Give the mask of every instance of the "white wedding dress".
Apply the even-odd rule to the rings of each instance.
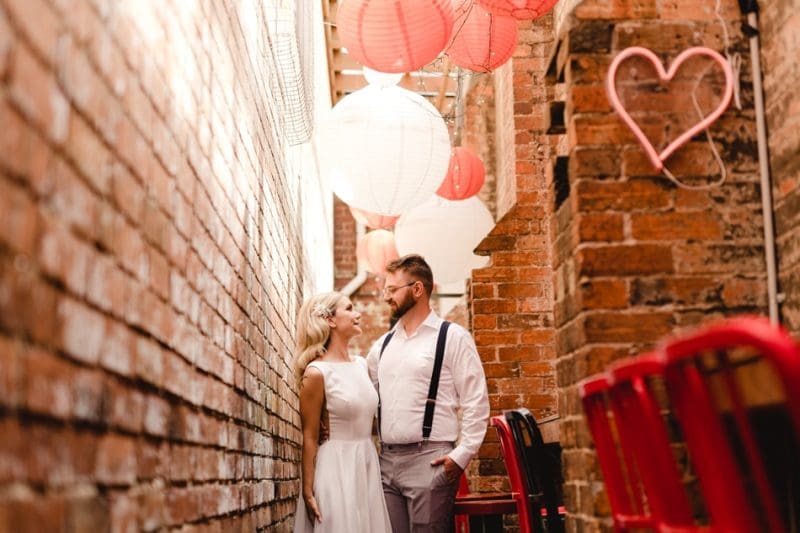
[[[350,362],[333,362],[315,361],[309,364],[319,370],[323,375],[329,423],[329,439],[319,446],[315,468],[314,492],[322,518],[321,522],[312,525],[301,496],[298,501],[294,529],[295,533],[315,532],[338,533],[391,533],[391,526],[384,499],[378,457],[371,438],[373,419],[377,410],[378,396],[369,377],[366,360],[362,357],[353,357]]]

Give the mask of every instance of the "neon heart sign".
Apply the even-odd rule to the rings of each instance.
[[[664,161],[678,149],[697,134],[706,129],[723,113],[730,103],[733,93],[733,75],[731,67],[727,60],[715,50],[705,47],[693,47],[685,50],[676,57],[668,71],[665,70],[659,58],[651,50],[641,47],[628,47],[616,56],[609,67],[607,82],[608,95],[612,106],[631,130],[642,145],[649,158],[657,170],[665,172]],[[639,56],[648,59],[654,67],[662,82],[670,81],[684,62],[691,57],[706,56],[717,62],[723,71],[725,78],[725,86],[721,101],[712,112],[668,144],[661,152],[657,152],[652,143],[632,118],[622,103],[617,92],[616,83],[616,73],[622,62],[634,56]]]

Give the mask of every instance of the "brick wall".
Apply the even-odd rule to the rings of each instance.
[[[608,505],[574,384],[582,378],[603,370],[610,361],[645,350],[665,335],[684,327],[722,315],[765,312],[764,258],[755,144],[755,127],[747,43],[741,34],[738,4],[732,0],[723,0],[721,11],[732,37],[731,51],[742,53],[742,111],[731,107],[710,130],[729,172],[726,184],[702,192],[679,188],[651,168],[637,142],[610,107],[603,86],[611,57],[629,45],[645,46],[669,61],[689,45],[703,45],[722,50],[721,28],[714,16],[714,1],[678,2],[641,2],[586,0],[577,5],[558,35],[565,54],[557,66],[565,75],[567,127],[568,195],[553,217],[555,289],[555,320],[557,331],[559,405],[569,531],[609,529]],[[696,185],[720,178],[705,139],[698,139],[666,161],[673,172]],[[649,133],[664,142],[676,134],[674,110],[676,93],[670,91],[650,100],[655,106],[640,118]]]
[[[268,16],[261,2],[103,2],[92,0],[1,0],[0,9],[0,415],[0,531],[153,531],[185,527],[184,531],[288,530],[298,488],[299,420],[290,365],[295,314],[304,277],[296,217],[297,180],[286,170],[290,162],[278,127],[281,112],[266,32]]]
[[[786,295],[781,308],[782,323],[796,335],[800,335],[800,106],[797,95],[797,87],[800,82],[800,67],[791,58],[800,48],[797,37],[800,32],[800,14],[797,3],[790,0],[768,0],[759,2],[761,13],[762,70],[764,75],[764,85],[776,225],[780,291]]]
[[[545,131],[545,111],[551,90],[545,87],[544,76],[553,42],[552,17],[547,16],[535,21],[519,23],[519,43],[508,72],[497,71],[495,78],[496,109],[498,138],[497,147],[498,189],[504,187],[511,190],[498,190],[498,223],[475,251],[490,258],[488,266],[473,271],[470,300],[473,333],[486,372],[493,415],[510,408],[526,406],[538,417],[555,414],[557,410],[557,393],[554,368],[555,354],[553,319],[553,299],[551,277],[547,170],[550,148]],[[481,477],[473,483],[473,490],[509,490],[496,433],[490,429],[479,455],[478,468]],[[500,137],[512,139],[514,144],[509,148]],[[512,105],[503,102],[511,98]],[[511,170],[504,167],[512,162]]]

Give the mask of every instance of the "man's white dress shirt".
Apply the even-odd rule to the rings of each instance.
[[[432,311],[412,335],[407,335],[401,318],[394,329],[394,334],[379,361],[379,356],[385,335],[373,344],[367,357],[371,380],[379,389],[381,401],[381,440],[389,444],[407,444],[421,441],[424,412],[433,368],[438,331],[443,320]],[[466,329],[456,324],[451,324],[447,333],[445,350],[430,439],[432,441],[461,441],[449,455],[463,470],[477,452],[485,436],[489,415],[488,393],[484,372],[473,339]],[[460,406],[462,411],[460,433],[457,411]]]

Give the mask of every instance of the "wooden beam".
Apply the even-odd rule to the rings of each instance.
[[[437,96],[441,94],[445,96],[455,96],[457,85],[456,81],[449,78],[440,77],[430,78],[425,78],[422,87],[417,78],[405,75],[398,84],[399,86],[412,91]],[[337,90],[346,94],[364,87],[368,84],[362,74],[345,74],[338,71],[335,75],[335,85]]]
[[[329,88],[332,104],[336,103],[337,97],[335,68],[333,59],[333,55],[331,43],[332,39],[332,32],[330,14],[331,0],[322,0],[323,22],[326,40],[326,53],[328,65],[329,81]]]
[[[438,109],[440,113],[443,113],[443,108],[442,106],[444,102],[445,93],[447,86],[446,82],[440,85],[439,93],[436,101],[434,105]],[[451,62],[448,56],[442,69],[443,75],[443,79],[451,81],[449,75],[450,70],[451,66]],[[457,88],[457,82],[456,85]]]

